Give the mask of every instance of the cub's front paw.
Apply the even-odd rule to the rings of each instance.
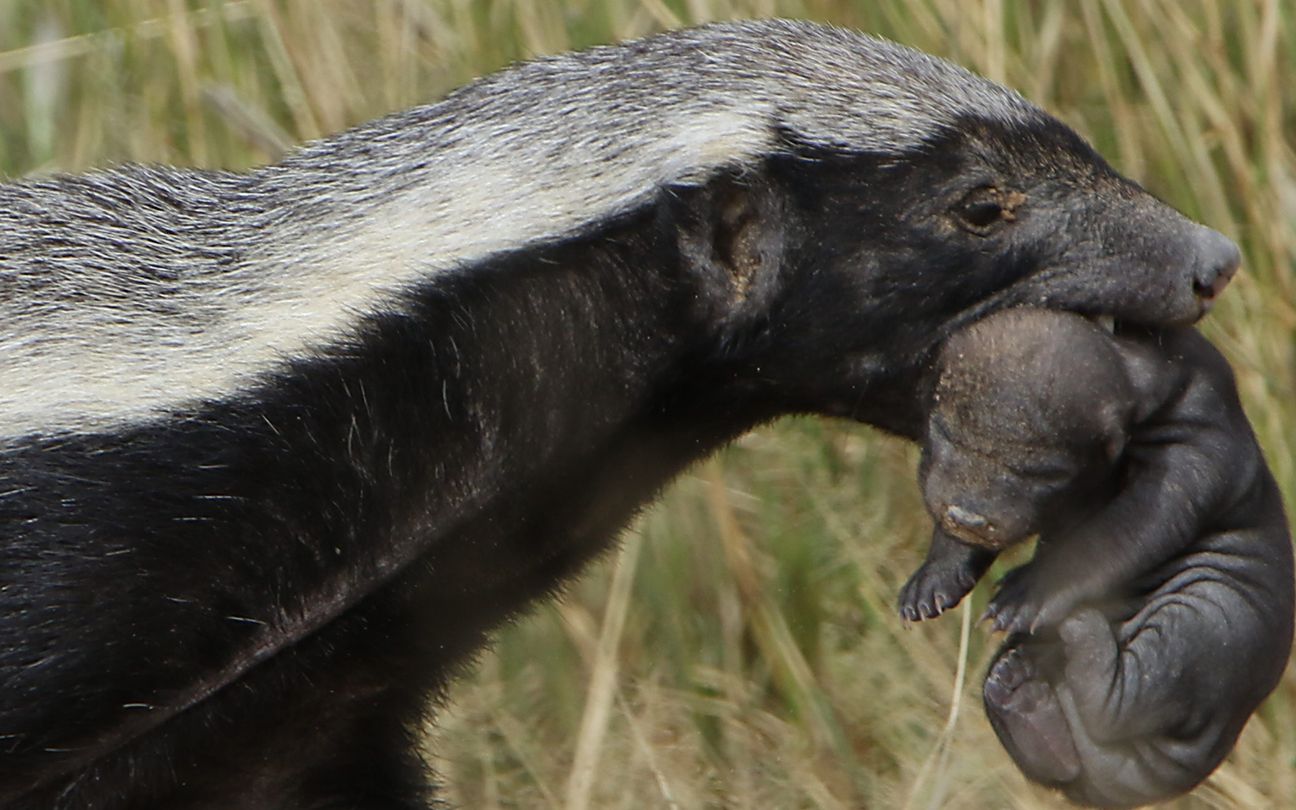
[[[1077,606],[1077,598],[1065,588],[1056,588],[1050,593],[1037,576],[1032,565],[1028,564],[1012,570],[1000,581],[998,590],[989,602],[983,618],[990,620],[995,631],[1032,634],[1043,628],[1055,626]]]
[[[920,567],[902,587],[898,602],[899,613],[904,620],[914,622],[938,617],[944,612],[956,606],[971,591],[979,577],[978,573],[963,566],[947,567],[928,563]]]

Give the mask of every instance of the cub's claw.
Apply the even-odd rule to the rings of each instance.
[[[906,621],[913,622],[936,618],[946,611],[958,605],[974,586],[978,578],[976,574],[962,567],[946,568],[925,564],[916,571],[901,589],[898,604],[899,615]]]

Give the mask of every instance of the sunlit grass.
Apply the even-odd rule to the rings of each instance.
[[[776,14],[815,17],[869,30],[953,59],[1020,90],[1085,133],[1116,166],[1177,207],[1237,238],[1248,265],[1205,328],[1234,362],[1245,401],[1290,503],[1296,488],[1293,447],[1296,212],[1296,161],[1290,140],[1296,114],[1296,14],[1276,0],[1009,2],[1002,0],[832,0],[721,2],[714,0],[304,0],[223,2],[190,0],[17,0],[0,4],[0,171],[11,176],[134,161],[240,168],[273,159],[291,144],[436,95],[512,60],[709,19]],[[997,744],[980,708],[980,680],[996,639],[974,626],[966,648],[967,680],[952,732],[944,739],[959,661],[960,615],[909,630],[891,610],[898,586],[919,560],[928,527],[914,488],[912,450],[857,426],[797,420],[760,431],[686,476],[637,526],[621,551],[570,588],[565,599],[500,633],[497,646],[454,692],[428,742],[451,800],[464,808],[669,808],[1048,807],[1056,800],[1024,783]],[[1296,676],[1289,675],[1224,767],[1184,807],[1281,807],[1296,796]]]

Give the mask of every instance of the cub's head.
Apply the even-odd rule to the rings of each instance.
[[[929,511],[947,533],[969,544],[998,549],[1024,540],[1084,509],[1085,497],[1107,482],[1126,442],[1134,410],[1134,392],[1111,338],[1098,326],[1077,315],[1022,307],[1001,312],[955,334],[941,350],[919,477]]]

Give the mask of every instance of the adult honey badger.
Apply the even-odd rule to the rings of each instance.
[[[579,569],[680,469],[754,425],[792,411],[851,417],[909,436],[921,428],[917,381],[936,344],[961,325],[998,308],[1026,303],[1156,325],[1194,321],[1238,266],[1238,251],[1226,238],[1186,220],[1119,176],[1071,131],[1012,93],[938,60],[856,34],[804,23],[769,21],[713,26],[520,65],[421,107],[306,146],[281,163],[241,175],[137,167],[0,186],[0,806],[12,808],[418,808],[428,801],[414,735],[426,703],[493,626]]]

